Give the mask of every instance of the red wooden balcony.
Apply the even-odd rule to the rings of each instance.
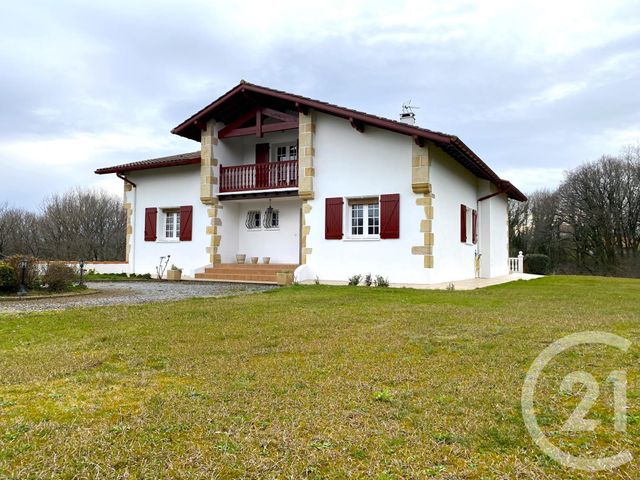
[[[298,186],[298,160],[290,160],[286,161],[270,162],[227,167],[223,166],[220,167],[220,192],[222,193],[277,189],[286,188],[294,188]]]

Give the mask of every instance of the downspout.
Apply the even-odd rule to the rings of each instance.
[[[130,180],[123,174],[120,172],[116,172],[116,176],[124,181],[124,182],[129,184],[133,186],[132,187],[136,188],[136,184]]]

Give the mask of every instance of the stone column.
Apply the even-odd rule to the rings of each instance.
[[[218,160],[215,156],[215,147],[219,141],[217,134],[216,122],[212,119],[207,122],[206,128],[201,134],[201,162],[200,185],[200,198],[202,203],[209,206],[207,213],[210,220],[210,224],[206,228],[205,234],[209,237],[209,245],[206,250],[209,258],[209,262],[214,265],[221,263],[221,258],[218,252],[221,241],[221,235],[220,228],[222,224],[220,212],[223,208],[217,197],[218,191],[218,178],[219,164]]]
[[[131,251],[133,247],[132,243],[133,235],[133,205],[131,196],[133,195],[133,186],[125,181],[124,183],[124,201],[123,206],[126,213],[126,241],[125,239],[126,253],[125,260],[129,265]],[[132,266],[128,265],[129,273],[132,273]]]
[[[412,188],[413,192],[418,194],[416,201],[416,205],[424,209],[424,216],[420,223],[420,231],[423,235],[423,244],[412,247],[411,252],[415,255],[422,255],[424,258],[424,268],[434,268],[434,262],[433,251],[434,239],[433,228],[432,224],[434,216],[433,201],[434,195],[431,193],[429,152],[427,144],[421,147],[414,143],[412,145]]]
[[[311,110],[306,114],[300,112],[299,117],[298,164],[298,176],[299,196],[302,200],[301,229],[301,264],[306,264],[307,256],[312,253],[312,248],[308,246],[308,238],[311,228],[309,221],[309,214],[312,208],[310,201],[314,199],[314,183],[315,171],[314,164],[315,148],[314,144],[315,138],[315,113]]]

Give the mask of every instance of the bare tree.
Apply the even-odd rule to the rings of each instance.
[[[9,208],[5,205],[0,206],[0,253],[7,255],[12,254],[26,254],[49,259],[74,260],[81,257],[91,260],[124,260],[125,251],[126,216],[120,200],[102,191],[77,189],[61,194],[54,195],[45,200],[38,214],[21,209]]]
[[[556,191],[541,190],[531,194],[528,201],[522,204],[512,203],[509,209],[510,240],[512,247],[531,253],[548,254],[553,270],[575,273],[610,274],[640,277],[640,144],[624,147],[619,156],[603,156],[599,160],[582,165],[567,173],[564,181]]]

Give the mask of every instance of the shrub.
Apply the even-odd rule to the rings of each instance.
[[[74,285],[72,284],[76,278],[76,270],[63,262],[48,262],[45,273],[43,276],[43,280],[46,285],[48,290],[58,292],[67,290]]]
[[[352,286],[358,286],[362,278],[362,275],[358,274],[356,274],[349,278],[348,282],[350,282],[348,284]]]
[[[524,256],[524,272],[529,273],[543,275],[548,274],[549,262],[549,256],[542,254],[528,254]]]
[[[376,275],[374,285],[375,283],[375,287],[389,287],[389,283],[388,279],[380,275]]]
[[[13,267],[14,271],[16,285],[19,285],[21,280],[21,270],[19,265],[22,260],[26,258],[27,262],[27,267],[25,271],[25,277],[24,281],[27,288],[29,289],[38,288],[40,285],[40,273],[38,261],[35,257],[22,255],[13,255],[5,258],[3,261]]]
[[[17,289],[18,285],[16,278],[15,270],[12,266],[5,262],[0,262],[0,291],[14,291]]]
[[[365,275],[364,280],[364,285],[368,287],[369,287],[373,284],[372,275],[369,273]]]

